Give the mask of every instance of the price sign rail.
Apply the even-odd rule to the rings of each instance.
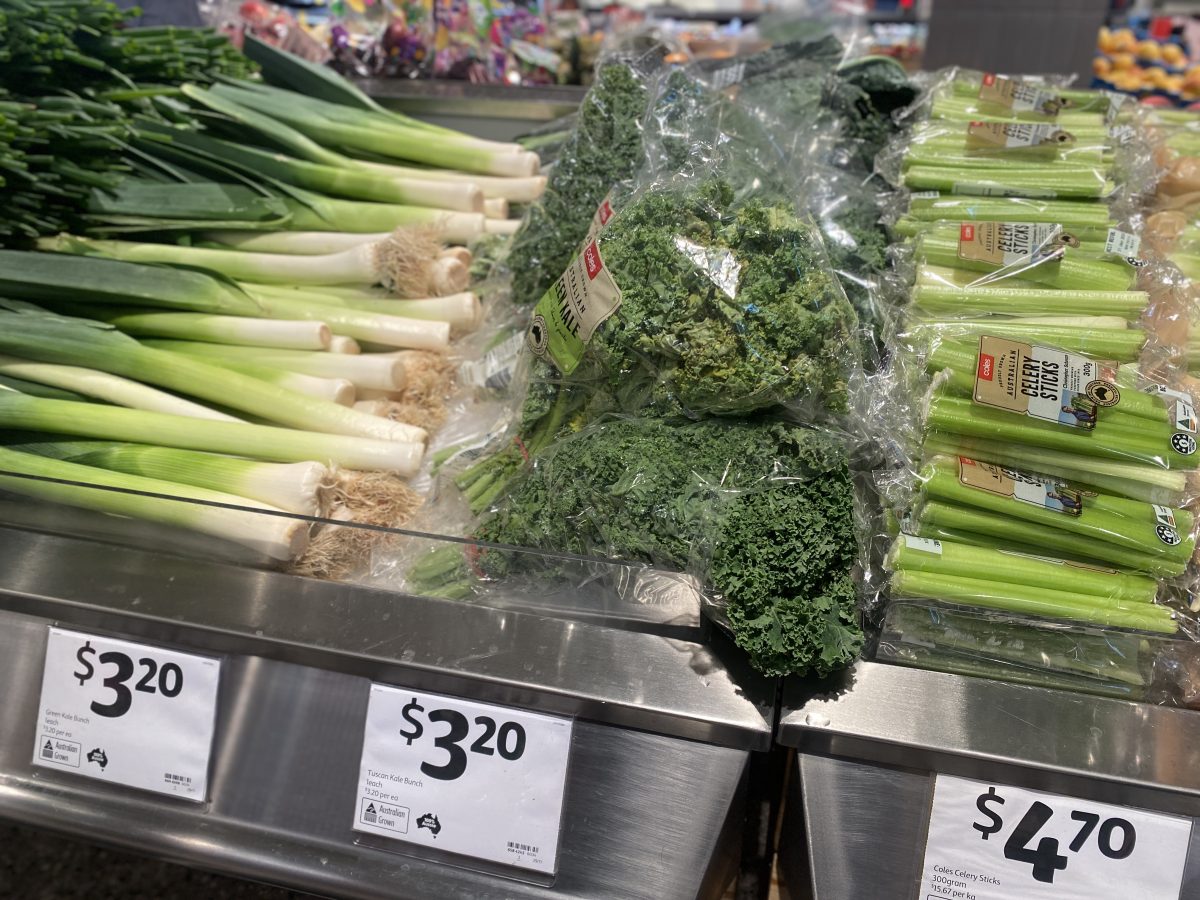
[[[321,895],[365,898],[436,898],[461,895],[548,899],[561,889],[577,896],[653,896],[671,900],[710,895],[729,873],[741,841],[742,789],[751,749],[769,745],[771,684],[731,672],[706,648],[648,635],[396,595],[136,551],[0,527],[0,681],[11,687],[0,710],[0,817]],[[433,693],[575,720],[562,810],[563,828],[556,873],[539,881],[511,864],[501,874],[419,857],[386,838],[355,832],[352,821],[371,679],[409,688],[401,707],[418,698],[409,715],[424,726],[411,747],[427,749],[454,723],[430,721],[429,714],[449,706],[425,701]],[[221,658],[221,695],[207,803],[190,803],[33,764],[47,630],[52,625],[94,637],[85,658],[96,671],[79,686],[86,637],[70,650],[62,689],[85,692],[100,708],[119,707],[120,691],[102,685],[124,667],[101,661],[96,635],[127,635],[131,642]],[[484,763],[518,755],[518,723],[527,741],[516,763],[531,760],[536,736],[525,722],[497,713],[465,713],[470,731],[458,745],[468,757],[464,780]],[[145,703],[180,703],[194,686],[186,665],[177,697],[175,673],[160,661],[153,677],[133,651],[129,711],[120,718],[84,713],[95,720],[126,721]],[[441,770],[451,758],[442,750],[419,760]],[[413,729],[398,715],[392,734],[407,749],[400,731]],[[496,731],[480,743],[489,726],[478,715],[491,715]],[[448,820],[440,815],[439,846],[448,834]],[[685,816],[693,824],[685,833],[676,826]],[[413,806],[413,825],[427,811]]]
[[[787,684],[780,742],[798,749],[794,783],[806,801],[785,813],[780,864],[787,878],[813,884],[817,900],[848,900],[871,895],[872,885],[901,884],[905,896],[954,900],[1072,900],[1103,896],[1177,900],[1200,881],[1200,769],[1200,718],[1192,712],[881,664],[860,663],[827,693],[818,694],[800,684]]]

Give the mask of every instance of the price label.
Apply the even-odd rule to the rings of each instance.
[[[50,627],[43,677],[33,764],[201,802],[207,797],[207,777],[214,730],[220,665],[217,659]]]
[[[937,776],[920,887],[920,900],[1093,900],[1097,897],[1136,897],[1140,900],[1175,900],[1179,897],[1191,833],[1192,820],[1018,788],[941,775]]]
[[[371,687],[353,824],[354,830],[545,873],[556,871],[561,814],[573,722],[562,718],[375,684]]]

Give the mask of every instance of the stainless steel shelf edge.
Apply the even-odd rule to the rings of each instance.
[[[862,662],[825,685],[796,682],[786,685],[779,737],[781,744],[797,748],[780,835],[779,854],[782,896],[787,900],[916,900],[936,776],[947,774],[1200,819],[1200,717],[1197,713],[890,665]],[[1200,828],[1193,828],[1180,898],[1200,898]]]
[[[530,707],[603,723],[744,749],[764,749],[770,744],[774,682],[757,675],[732,654],[728,664],[702,644],[450,601],[437,600],[169,556],[64,537],[0,528],[0,608],[201,651],[258,656],[502,704]]]
[[[539,885],[478,870],[467,861],[452,863],[406,854],[402,843],[386,848],[358,839],[350,827],[357,806],[356,785],[370,682],[365,678],[261,658],[235,657],[224,661],[208,803],[193,804],[32,766],[47,619],[0,611],[0,817],[196,866],[328,896],[358,900],[546,900],[569,897],[584,900],[716,900],[732,874],[740,841],[748,752],[580,721],[576,724],[566,791],[558,873],[552,885]]]
[[[797,682],[786,685],[779,741],[806,754],[817,753],[877,763],[970,775],[979,771],[1026,770],[1020,780],[1034,788],[1028,769],[1047,773],[1041,782],[1061,786],[1080,779],[1091,783],[1091,791],[1129,798],[1131,789],[1169,793],[1176,803],[1159,796],[1151,805],[1183,806],[1193,809],[1200,798],[1200,716],[1193,712],[877,663],[859,662],[831,684],[818,686]],[[1097,779],[1112,784],[1110,792],[1098,787]]]

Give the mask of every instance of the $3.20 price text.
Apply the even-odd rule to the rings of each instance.
[[[110,718],[120,718],[131,709],[135,693],[160,694],[167,698],[175,698],[182,692],[184,684],[183,670],[177,664],[170,662],[161,665],[151,657],[141,657],[136,664],[129,655],[120,651],[98,652],[87,640],[76,652],[77,669],[72,673],[82,687],[94,677],[101,677],[103,687],[113,692],[109,703],[91,702],[90,709],[98,715]],[[114,667],[107,674],[102,671],[107,666]]]
[[[498,755],[503,759],[511,762],[520,759],[525,753],[527,738],[525,730],[518,722],[506,721],[498,724],[494,718],[486,715],[475,716],[473,722],[456,709],[436,708],[426,713],[415,697],[400,711],[405,723],[398,733],[410,747],[425,734],[426,724],[432,727],[443,723],[447,726],[444,732],[433,737],[433,746],[447,754],[445,763],[439,764],[424,760],[419,766],[426,776],[445,781],[455,781],[466,772],[469,760],[468,752],[484,756]]]
[[[1032,877],[1038,882],[1053,883],[1055,874],[1066,869],[1071,859],[1060,853],[1060,841],[1055,837],[1043,836],[1033,845],[1038,832],[1054,818],[1054,809],[1040,801],[1034,801],[1026,810],[1008,836],[1003,846],[1004,858],[1032,865]],[[1067,845],[1068,852],[1078,853],[1094,835],[1098,849],[1103,856],[1113,860],[1123,860],[1133,853],[1138,838],[1134,825],[1126,819],[1115,816],[1104,818],[1097,813],[1072,810],[1069,818],[1078,825],[1075,835]],[[1006,823],[1000,811],[1006,801],[994,786],[977,796],[976,807],[983,817],[973,822],[972,827],[979,832],[982,840],[987,841],[1004,828]]]

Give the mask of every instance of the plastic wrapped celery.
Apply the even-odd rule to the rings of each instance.
[[[1109,95],[1102,91],[1071,89],[1046,79],[1008,76],[956,68],[936,89],[930,116],[936,118],[970,119],[993,118],[1035,122],[1053,120],[1079,128],[1091,126],[1099,128],[1105,125],[1112,103]]]
[[[920,496],[914,507],[910,524],[919,530],[923,525],[996,538],[998,542],[1023,544],[1020,549],[1042,548],[1062,558],[1097,562],[1158,577],[1171,577],[1183,574],[1196,547],[1195,524],[1191,512],[1086,489],[1067,481],[977,461],[968,457],[933,456],[920,470]]]
[[[1099,628],[1035,621],[997,613],[941,606],[931,602],[894,602],[888,610],[875,656],[877,660],[915,667],[995,679],[1045,688],[1060,689],[1132,700],[1144,699],[1148,695],[1157,656],[1170,654],[1181,642]]]
[[[909,237],[925,231],[934,223],[943,222],[955,223],[988,221],[1001,222],[1047,223],[1061,226],[1063,230],[1085,240],[1103,240],[1115,224],[1106,204],[1085,200],[1053,200],[1012,197],[986,198],[931,194],[915,194],[910,196],[907,213],[894,223],[893,230],[899,237]]]

